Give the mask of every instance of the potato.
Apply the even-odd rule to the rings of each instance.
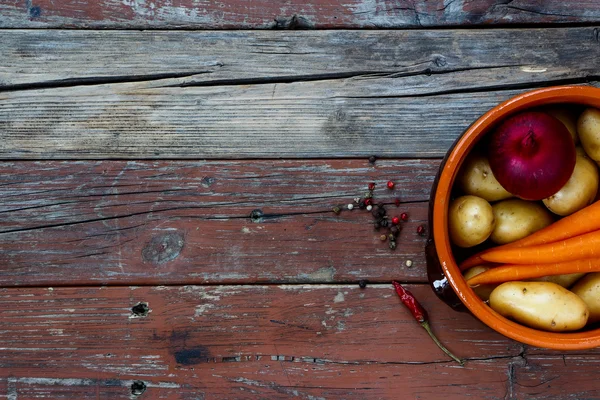
[[[498,285],[492,284],[485,284],[483,285],[479,285],[471,288],[482,300],[487,301],[491,293]],[[464,279],[467,280],[488,270],[489,270],[489,267],[481,266],[476,266],[471,268],[470,268],[463,273]]]
[[[544,111],[549,114],[553,116],[562,122],[568,130],[571,135],[576,145],[579,141],[577,133],[577,111],[573,107],[563,106],[549,106]]]
[[[457,182],[459,186],[465,194],[478,196],[488,201],[496,201],[512,197],[512,194],[505,190],[495,178],[491,170],[490,165],[486,157],[476,152],[472,152],[467,158],[461,168],[457,177]]]
[[[571,286],[585,275],[585,273],[572,273],[574,274],[551,275],[535,279],[532,279],[532,281],[547,282],[552,282],[557,284],[563,287],[567,288],[571,287]]]
[[[580,297],[586,304],[589,310],[590,315],[589,316],[588,323],[592,323],[600,321],[600,273],[589,273],[574,286],[571,291]]]
[[[498,244],[504,244],[512,242],[527,236],[549,225],[553,222],[553,218],[546,208],[537,203],[520,199],[509,199],[497,203],[492,206],[494,217],[496,222],[495,227],[490,237],[492,241]]]
[[[495,224],[492,207],[485,199],[476,196],[468,195],[457,198],[451,202],[449,209],[449,221],[448,221],[450,237],[453,243],[460,247],[471,247],[481,243],[489,237],[494,228]]]
[[[587,108],[579,117],[577,123],[577,129],[581,144],[588,156],[596,162],[600,161],[600,110],[593,108]]]
[[[489,303],[492,309],[504,316],[515,320],[525,325],[533,328],[556,332],[577,330],[583,328],[587,323],[589,311],[584,301],[576,295],[563,287],[551,282],[520,282],[507,282],[500,285],[491,293]]]
[[[598,190],[599,179],[598,166],[591,160],[587,157],[582,149],[578,147],[575,168],[570,178],[564,186],[555,194],[543,200],[543,202],[549,210],[558,215],[563,216],[569,215],[585,207],[594,201]]]

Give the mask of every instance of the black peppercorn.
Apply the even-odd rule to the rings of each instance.
[[[384,227],[388,227],[389,223],[387,219],[382,219],[380,223],[381,226]]]
[[[368,281],[366,280],[360,280],[359,283],[359,287],[362,289],[366,288]]]
[[[335,206],[332,210],[334,213],[339,215],[341,211],[341,208],[339,206]]]
[[[372,164],[375,163],[376,159],[376,156],[372,155],[373,156],[370,156],[368,160],[370,161],[368,162]]]
[[[373,209],[371,213],[372,213],[373,217],[378,218],[382,217],[381,216],[378,209]]]
[[[391,240],[388,242],[390,250],[395,250],[396,248],[396,242],[395,240]]]
[[[365,201],[364,200],[360,200],[358,204],[359,205],[359,209],[365,209],[366,207]]]
[[[397,237],[399,235],[400,231],[400,230],[397,226],[393,226],[390,228],[390,232],[395,236],[393,237]]]

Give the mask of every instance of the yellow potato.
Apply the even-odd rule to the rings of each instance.
[[[577,295],[586,303],[590,313],[588,323],[592,323],[600,321],[600,273],[589,273],[570,290]]]
[[[562,122],[568,130],[571,135],[576,145],[579,141],[577,133],[577,111],[573,107],[557,106],[551,106],[545,109],[546,113],[550,114]]]
[[[593,108],[588,108],[579,116],[577,124],[577,129],[581,144],[588,156],[596,162],[600,161],[600,110]]]
[[[546,282],[552,282],[557,284],[563,287],[568,288],[572,286],[576,282],[586,274],[582,273],[574,273],[572,274],[552,275],[539,278],[535,279],[532,279],[532,281]]]
[[[576,295],[563,287],[551,282],[520,282],[507,282],[500,285],[491,293],[489,303],[492,309],[504,316],[515,320],[527,326],[538,329],[557,332],[577,330],[583,328],[587,323],[589,311],[584,301]]]
[[[505,190],[495,178],[491,170],[490,165],[486,157],[476,152],[472,152],[466,160],[461,168],[457,177],[457,182],[459,186],[465,194],[478,196],[488,201],[496,201],[512,197],[512,194]]]
[[[472,287],[473,290],[482,300],[487,301],[491,293],[498,285],[492,284],[487,284],[483,285],[479,285],[475,287]],[[465,280],[467,280],[488,270],[489,270],[489,267],[481,266],[475,266],[465,271],[463,275]]]
[[[471,247],[481,243],[489,237],[494,228],[495,222],[491,205],[484,199],[476,196],[467,195],[457,198],[451,202],[449,209],[449,221],[448,221],[450,237],[453,243],[460,247]]]
[[[572,175],[565,185],[555,194],[543,200],[543,202],[549,210],[558,215],[563,216],[569,215],[587,206],[593,202],[596,196],[600,179],[597,165],[587,157],[582,149],[578,147],[577,152],[576,163]]]
[[[504,244],[512,242],[527,236],[549,225],[553,222],[553,218],[546,208],[537,203],[520,199],[508,199],[497,203],[492,206],[494,217],[496,222],[495,227],[490,237],[492,241],[498,244]]]

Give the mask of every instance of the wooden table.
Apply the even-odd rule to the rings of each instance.
[[[564,353],[526,346],[497,334],[467,314],[454,312],[435,297],[427,284],[422,236],[415,234],[418,226],[426,223],[428,194],[442,156],[462,131],[483,112],[511,96],[537,87],[565,84],[599,84],[600,8],[598,2],[522,1],[317,1],[89,1],[0,0],[0,321],[0,399],[280,399],[599,398],[600,351]],[[390,213],[408,212],[395,252],[380,241],[370,214],[360,209],[336,215],[331,209],[365,194],[368,182],[376,182],[375,199],[391,203],[398,196],[401,206],[387,205]],[[391,287],[392,278],[406,283],[430,311],[434,331],[451,350],[468,360],[463,368],[447,359],[400,304]],[[390,178],[397,183],[394,192],[384,188]],[[370,281],[363,290],[357,282]]]

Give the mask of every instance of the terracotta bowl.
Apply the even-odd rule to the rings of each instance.
[[[473,123],[454,144],[443,160],[431,192],[429,218],[429,239],[426,246],[426,251],[429,281],[436,294],[445,302],[456,310],[467,310],[489,327],[506,336],[520,342],[539,347],[563,350],[587,349],[600,346],[600,329],[569,333],[553,333],[529,328],[505,318],[494,311],[480,299],[466,283],[459,270],[448,235],[448,206],[453,185],[459,169],[468,154],[477,142],[498,123],[510,115],[534,107],[558,103],[572,103],[600,108],[600,89],[586,86],[567,86],[546,88],[521,94],[497,106],[486,113]]]

